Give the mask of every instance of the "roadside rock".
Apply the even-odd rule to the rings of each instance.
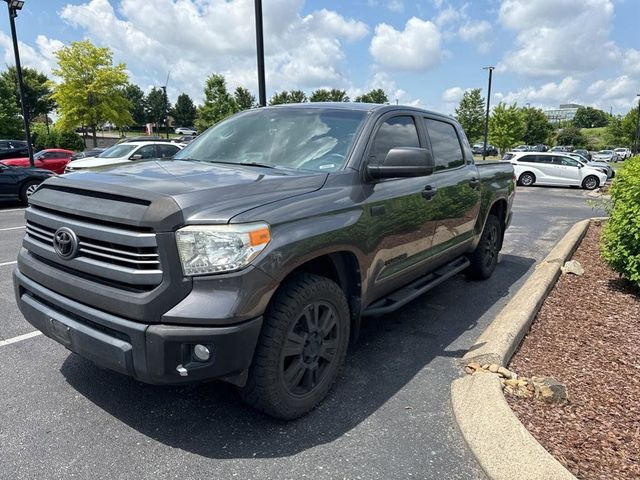
[[[584,269],[578,261],[574,260],[570,260],[565,263],[561,268],[562,274],[574,274],[580,276],[584,274]]]
[[[491,364],[488,369],[492,373],[497,373],[500,366],[496,364]]]
[[[535,398],[539,399],[547,403],[560,403],[568,400],[567,393],[565,385],[550,377],[532,377],[531,380],[533,383],[535,389],[534,394]]]

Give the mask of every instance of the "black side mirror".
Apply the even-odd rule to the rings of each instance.
[[[424,176],[431,175],[434,170],[434,162],[430,151],[424,148],[408,147],[399,147],[390,149],[382,165],[367,165],[367,174],[372,178],[377,179]]]

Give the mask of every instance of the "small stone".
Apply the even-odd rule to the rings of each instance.
[[[567,400],[567,394],[565,385],[550,377],[533,377],[532,379],[535,389],[535,397],[547,403],[559,403]]]
[[[483,370],[488,370],[489,368],[489,364],[487,363],[485,364],[483,364],[482,367]]]
[[[482,368],[480,364],[475,362],[468,363],[466,367],[471,369],[474,371],[479,370]]]
[[[473,374],[476,370],[468,366],[465,367],[465,372],[468,374]]]
[[[504,367],[499,367],[497,371],[497,373],[507,379],[512,378],[512,372],[506,368]]]
[[[497,373],[499,368],[500,368],[499,365],[495,364],[491,364],[490,366],[489,364],[488,370],[492,373]]]
[[[584,269],[578,261],[574,260],[569,260],[561,267],[561,271],[565,274],[573,274],[581,276],[585,273]]]
[[[507,379],[503,381],[504,385],[507,386],[511,387],[516,388],[520,386],[519,381],[514,379]]]

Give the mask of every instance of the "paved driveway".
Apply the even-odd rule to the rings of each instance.
[[[10,206],[0,210],[0,479],[57,478],[303,479],[388,479],[395,478],[464,479],[485,478],[455,428],[449,400],[449,384],[460,372],[457,361],[526,278],[536,261],[541,260],[576,220],[603,213],[588,206],[586,192],[577,189],[518,188],[513,224],[507,234],[501,262],[493,278],[485,282],[468,282],[461,274],[391,316],[365,322],[360,343],[351,350],[343,376],[326,402],[305,418],[287,424],[269,419],[239,404],[232,388],[220,382],[181,388],[149,386],[98,368],[41,335],[4,346],[1,341],[34,331],[15,308],[11,283],[12,263],[20,246],[24,214]]]

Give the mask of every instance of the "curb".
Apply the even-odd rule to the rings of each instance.
[[[453,381],[451,387],[451,399],[455,419],[465,440],[482,468],[491,480],[509,480],[516,478],[521,480],[576,479],[573,475],[538,443],[520,422],[505,400],[501,383],[497,375],[485,374],[466,376]],[[591,221],[602,218],[594,218],[577,222],[555,246],[544,260],[537,265],[534,272],[476,341],[462,359],[464,363],[476,362],[481,364],[490,363],[506,366],[525,335],[547,296],[560,276],[560,269],[571,256],[585,235]]]

